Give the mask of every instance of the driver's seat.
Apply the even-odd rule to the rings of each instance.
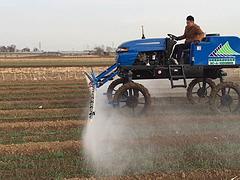
[[[182,56],[179,63],[182,64],[190,64],[190,58],[189,60],[190,56],[190,49],[187,49],[183,50]]]

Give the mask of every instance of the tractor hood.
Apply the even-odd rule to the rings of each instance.
[[[166,48],[166,39],[164,38],[155,38],[153,39],[143,39],[137,40],[126,42],[120,45],[118,49],[120,51],[124,49],[130,52],[136,51],[139,52],[155,51],[159,51],[167,49]]]
[[[157,38],[153,39],[143,39],[126,42],[122,44],[118,47],[117,52],[116,63],[120,64],[122,66],[128,66],[133,65],[137,58],[138,54],[142,52],[159,51],[165,51],[166,49],[166,38]]]

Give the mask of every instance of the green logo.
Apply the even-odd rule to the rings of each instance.
[[[229,43],[230,42],[226,42],[224,45],[220,44],[210,55],[209,57],[234,57],[238,55],[240,55],[240,53],[237,52],[232,49]]]
[[[235,65],[236,63],[236,56],[240,56],[240,53],[239,53],[232,49],[228,41],[223,45],[221,44],[209,55],[208,64],[211,65]]]

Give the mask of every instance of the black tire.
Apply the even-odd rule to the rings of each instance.
[[[132,113],[133,111],[133,115],[139,115],[145,113],[150,108],[151,104],[151,97],[148,90],[142,85],[137,83],[129,82],[118,89],[115,95],[114,94],[113,103],[114,107],[116,107],[122,109],[126,109],[131,110]],[[138,94],[138,96],[135,95],[136,91]]]
[[[223,82],[216,86],[211,95],[210,106],[211,109],[215,112],[222,114],[232,114],[238,112],[239,112],[240,104],[240,87],[238,84],[231,82]]]
[[[204,91],[203,84],[204,79],[202,78],[197,78],[199,79],[194,79],[189,85],[187,91],[187,97],[190,103],[194,104],[198,104],[209,103],[210,101],[210,97],[212,92],[216,86],[216,84],[210,79],[205,79],[206,83],[206,88]]]
[[[107,90],[107,97],[109,102],[112,102],[113,98],[113,97],[115,93],[118,89],[117,86],[121,85],[121,86],[125,84],[127,81],[126,79],[120,78],[121,79],[117,79],[112,82],[109,86]]]

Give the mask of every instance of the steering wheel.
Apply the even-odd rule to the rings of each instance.
[[[176,40],[177,38],[178,37],[172,34],[167,34],[171,39]]]

